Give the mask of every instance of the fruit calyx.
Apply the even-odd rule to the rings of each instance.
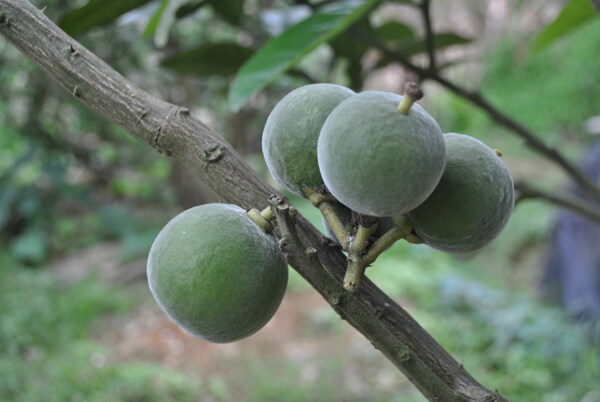
[[[409,114],[410,109],[414,102],[421,99],[424,95],[422,90],[418,84],[414,82],[406,82],[404,86],[404,90],[403,97],[401,101],[398,106],[398,111],[403,114]]]

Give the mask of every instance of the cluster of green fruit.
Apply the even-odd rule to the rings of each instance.
[[[514,205],[514,189],[512,179],[497,150],[493,150],[473,137],[453,133],[443,134],[436,121],[419,105],[414,102],[422,97],[421,89],[414,83],[407,83],[404,96],[386,92],[368,91],[356,94],[348,88],[331,84],[312,84],[293,90],[278,103],[268,118],[263,135],[263,152],[269,169],[274,178],[288,190],[300,196],[309,198],[323,212],[329,230],[349,254],[349,271],[354,260],[359,266],[353,270],[363,271],[378,253],[400,238],[416,243],[422,242],[436,249],[457,254],[472,252],[488,244],[497,237],[508,221]],[[354,291],[361,278],[352,278],[347,275],[346,288]],[[367,259],[370,247],[376,248]]]
[[[281,100],[269,116],[263,135],[263,152],[272,175],[289,191],[310,199],[323,213],[330,235],[348,252],[348,266],[344,286],[350,291],[356,291],[367,266],[394,242],[402,238],[412,243],[423,242],[435,248],[453,253],[466,253],[482,247],[492,241],[505,226],[514,205],[513,183],[503,162],[493,150],[472,137],[452,133],[443,135],[437,123],[421,106],[412,103],[423,95],[416,84],[407,85],[404,96],[381,92],[369,91],[357,94],[346,88],[330,84],[313,84],[296,89]],[[272,209],[246,211],[236,205],[208,204],[189,209],[172,219],[157,236],[149,254],[147,271],[150,288],[157,302],[174,321],[193,334],[213,342],[231,342],[253,334],[269,321],[281,303],[287,284],[287,263],[276,238],[271,232]]]

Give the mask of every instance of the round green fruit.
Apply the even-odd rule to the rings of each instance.
[[[165,312],[180,326],[199,337],[215,343],[232,342],[253,334],[265,325],[278,309],[286,289],[288,277],[287,263],[279,248],[277,239],[264,231],[245,215],[245,211],[237,206],[225,204],[206,204],[189,209],[176,216],[161,230],[153,244],[148,258],[147,273],[150,289],[155,299]]]
[[[507,223],[514,206],[514,188],[512,179],[503,161],[492,149],[475,138],[461,134],[449,133],[444,135],[446,146],[446,166],[442,177],[436,189],[426,201],[410,213],[416,234],[427,244],[434,248],[450,253],[461,254],[474,251],[488,244],[498,236]]]
[[[401,215],[415,208],[429,196],[437,184],[443,171],[445,159],[444,141],[440,128],[432,117],[417,103],[412,106],[408,114],[400,113],[397,108],[403,96],[385,92],[368,91],[350,97],[333,110],[322,127],[318,143],[318,162],[324,182],[331,193],[342,203],[361,214],[380,217]]]
[[[268,118],[263,132],[262,143],[263,154],[271,175],[283,186],[290,191],[302,197],[306,197],[303,190],[307,188],[322,190],[324,186],[319,169],[317,159],[317,142],[320,130],[325,120],[332,110],[341,102],[355,93],[349,89],[335,84],[311,84],[296,89],[284,97],[275,107]]]

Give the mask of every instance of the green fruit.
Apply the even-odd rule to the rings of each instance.
[[[245,211],[237,206],[225,204],[206,204],[189,209],[176,216],[159,233],[152,246],[148,260],[147,272],[150,289],[159,305],[180,326],[199,337],[212,342],[220,343],[231,342],[249,336],[264,326],[276,312],[285,292],[288,276],[286,259],[279,249],[277,238],[265,232],[245,215]]]
[[[446,146],[446,167],[437,188],[425,202],[410,213],[416,234],[427,244],[434,248],[451,253],[460,254],[474,251],[488,244],[497,237],[505,226],[512,212],[514,204],[514,189],[511,177],[501,158],[489,147],[472,137],[460,134],[450,133],[444,135]]]
[[[318,160],[321,174],[328,189],[341,203],[362,214],[373,216],[397,216],[415,208],[429,196],[437,184],[444,168],[445,154],[443,136],[435,120],[419,105],[414,104],[407,115],[396,110],[403,96],[384,92],[368,91],[350,97],[333,110],[323,125],[318,142]]]
[[[349,89],[335,84],[311,84],[296,89],[284,97],[275,107],[268,118],[263,132],[262,143],[263,154],[271,175],[283,186],[290,191],[304,198],[303,189],[308,188],[322,190],[324,186],[319,169],[317,159],[317,142],[320,130],[329,113],[341,102],[355,93]]]

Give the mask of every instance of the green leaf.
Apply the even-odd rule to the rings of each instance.
[[[239,23],[243,15],[244,7],[244,0],[210,0],[209,2],[214,10],[222,17],[226,20],[234,24]]]
[[[106,24],[114,20],[127,12],[145,4],[152,0],[121,0],[117,1],[97,0],[91,0],[83,6],[72,10],[65,14],[61,19],[58,24],[65,32],[72,36],[77,35],[86,31],[93,27]]]
[[[373,31],[367,15],[355,22],[343,33],[330,40],[329,44],[332,48],[337,56],[341,56],[347,58],[353,62],[352,64],[358,64],[360,60],[369,47],[368,45],[355,39],[350,32],[356,30],[363,32],[369,33]]]
[[[555,20],[546,26],[537,36],[533,44],[533,50],[538,51],[549,45],[569,32],[575,29],[584,23],[596,16],[595,10],[589,0],[570,0],[564,7]]]
[[[181,19],[186,17],[194,13],[203,6],[207,4],[204,0],[189,0],[177,10],[176,15],[176,19]]]
[[[388,22],[380,26],[375,29],[375,35],[380,39],[386,41],[395,41],[415,37],[413,30],[408,26],[399,22],[393,22]]]
[[[454,33],[438,33],[434,35],[434,49],[437,50],[450,46],[470,43],[471,39],[463,37]],[[409,38],[398,43],[397,51],[405,55],[410,56],[421,53],[426,51],[426,44],[424,39],[413,38]]]
[[[162,0],[162,3],[152,19],[158,15],[153,37],[154,43],[157,48],[163,48],[168,43],[169,33],[176,20],[176,12],[187,0]]]
[[[160,22],[166,8],[170,1],[171,0],[161,0],[161,3],[149,21],[142,35],[146,40],[153,35]]]
[[[229,107],[234,111],[239,110],[253,94],[259,91],[274,81],[291,68],[297,64],[308,54],[320,45],[329,41],[342,32],[378,4],[380,0],[369,0],[365,1],[354,1],[331,4],[323,8],[311,16],[290,28],[264,45],[253,57],[244,64],[235,78],[229,90]]]
[[[220,43],[205,44],[193,49],[175,54],[162,60],[160,64],[179,73],[201,75],[219,75],[226,76],[235,74],[240,67],[254,52],[250,49],[239,45],[235,43],[224,42]]]
[[[418,38],[409,38],[407,39],[396,42],[395,51],[405,56],[409,57],[426,51],[426,44],[424,39]],[[434,35],[434,49],[437,50],[450,46],[470,43],[472,40],[453,33],[439,33]],[[384,56],[377,64],[376,68],[383,68],[394,61],[389,58]]]

